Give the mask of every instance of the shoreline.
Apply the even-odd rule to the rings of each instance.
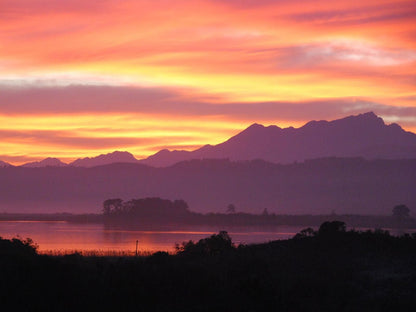
[[[399,226],[397,218],[392,216],[382,215],[366,215],[348,214],[338,215],[334,214],[322,215],[288,215],[282,214],[260,215],[244,213],[228,214],[211,213],[207,214],[203,214],[191,213],[182,220],[174,220],[159,219],[150,215],[145,218],[125,218],[125,216],[110,217],[99,214],[43,213],[0,213],[0,222],[66,222],[76,224],[83,224],[87,223],[96,224],[101,224],[113,228],[124,228],[133,229],[139,227],[154,226],[166,227],[201,226],[243,226],[247,227],[264,226],[280,226],[284,225],[307,226],[318,226],[323,222],[329,220],[339,220],[344,222],[350,227],[402,229],[409,228],[416,228],[416,220],[411,217],[401,220]]]

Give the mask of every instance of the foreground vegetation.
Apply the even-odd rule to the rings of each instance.
[[[235,246],[226,231],[196,242],[185,242],[176,246],[177,253],[172,255],[162,252],[147,256],[131,257],[88,257],[77,254],[62,256],[37,255],[35,244],[30,240],[0,240],[0,304],[3,311],[66,311],[112,309],[119,311],[267,311],[271,310],[282,311],[413,311],[416,301],[416,235],[391,236],[388,232],[380,230],[362,232],[346,231],[343,221],[324,222],[316,233],[310,228],[300,232],[293,239],[271,242],[264,244]]]

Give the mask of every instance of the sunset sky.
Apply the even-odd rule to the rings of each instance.
[[[388,123],[397,122],[407,130],[416,132],[416,2],[412,0],[344,0],[332,1],[280,0],[176,1],[160,0],[139,1],[33,0],[0,0],[0,159],[17,165],[51,156],[68,162],[80,157],[94,156],[116,150],[128,150],[140,159],[165,148],[192,150],[203,145],[220,143],[255,122],[260,123],[299,127],[309,120],[334,119],[364,112],[373,111]]]

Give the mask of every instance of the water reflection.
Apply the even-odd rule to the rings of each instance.
[[[191,227],[175,228],[163,227],[155,228],[149,227],[138,230],[107,227],[101,224],[75,224],[64,222],[55,222],[33,221],[28,222],[14,221],[1,221],[0,226],[0,235],[4,238],[10,238],[18,236],[22,238],[30,237],[38,244],[40,252],[53,251],[99,250],[104,251],[112,250],[119,251],[135,251],[135,240],[139,240],[139,251],[173,251],[175,243],[191,240],[197,241],[222,230],[227,230],[235,243],[256,243],[292,237],[303,227],[283,226],[268,228],[260,228],[252,227],[248,228],[230,227],[226,228],[214,227]]]
[[[22,238],[30,237],[38,244],[40,252],[53,251],[65,252],[82,251],[117,251],[134,252],[137,239],[139,243],[139,251],[164,251],[173,252],[175,243],[191,240],[197,241],[225,229],[236,244],[245,244],[266,242],[274,240],[290,238],[307,226],[282,226],[260,227],[216,227],[208,226],[175,228],[171,227],[149,227],[139,229],[122,229],[114,227],[106,227],[101,224],[75,224],[62,221],[53,222],[49,221],[0,221],[0,236],[4,238],[12,238],[18,236]]]

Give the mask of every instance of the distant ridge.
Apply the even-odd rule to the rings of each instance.
[[[286,164],[324,157],[361,157],[365,159],[409,159],[416,158],[416,134],[404,130],[397,124],[386,125],[383,119],[371,112],[329,121],[311,121],[299,128],[281,128],[275,125],[265,126],[255,123],[226,141],[217,145],[206,145],[193,151],[177,150],[171,151],[164,149],[144,159],[138,160],[130,153],[126,151],[118,151],[93,157],[80,158],[69,164],[76,167],[92,167],[117,163],[138,163],[155,167],[167,167],[182,161],[197,159],[228,159],[234,161],[240,161],[260,159],[275,163]],[[60,167],[68,165],[56,158],[47,158],[41,161],[24,164],[23,167],[34,167],[55,166]],[[0,161],[0,166],[10,166],[10,164]]]
[[[156,168],[138,164],[119,163],[87,168],[69,166],[64,168],[52,167],[36,168],[0,168],[0,210],[12,212],[101,212],[103,200],[111,198],[136,198],[155,197],[185,200],[194,212],[225,212],[230,203],[234,204],[237,212],[261,213],[266,207],[270,213],[293,214],[327,214],[334,210],[338,213],[357,214],[380,214],[391,215],[392,208],[399,203],[407,204],[414,214],[416,203],[416,160],[365,160],[361,158],[323,158],[287,165],[275,164],[261,160],[245,161],[234,161],[216,159],[206,160],[192,160],[181,162],[167,168]]]
[[[6,162],[0,160],[0,167],[11,167],[12,165]]]
[[[372,112],[362,114],[331,121],[311,121],[299,128],[288,127],[283,129],[276,126],[265,126],[255,123],[223,143],[213,146],[208,145],[191,152],[183,151],[173,151],[163,150],[139,162],[158,167],[169,166],[180,161],[195,159],[213,159],[248,160],[261,159],[275,163],[285,164],[323,157],[362,157],[366,159],[405,159],[416,158],[416,135],[403,129],[395,123],[386,126],[383,120]]]
[[[138,161],[131,153],[124,151],[116,151],[106,154],[102,154],[96,157],[89,158],[89,157],[78,159],[68,165],[78,167],[93,167],[97,166],[110,164],[115,163],[138,163]]]
[[[31,168],[40,167],[49,167],[47,166],[56,167],[64,167],[68,165],[57,158],[53,158],[49,157],[41,161],[27,163],[21,166],[24,167],[33,167]]]

